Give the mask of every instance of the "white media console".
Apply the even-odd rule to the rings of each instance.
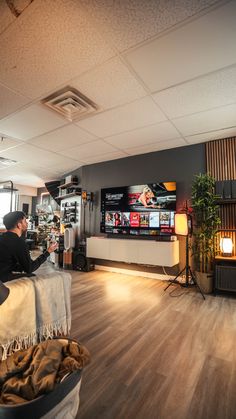
[[[171,267],[179,263],[179,240],[167,242],[162,241],[146,240],[121,239],[115,238],[93,237],[87,238],[87,256],[93,258],[131,263],[162,266]]]

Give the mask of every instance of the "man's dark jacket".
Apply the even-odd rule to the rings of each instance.
[[[46,251],[33,261],[30,256],[29,250],[27,245],[24,239],[20,237],[15,233],[9,231],[0,235],[0,281],[5,282],[17,278],[24,276],[22,272],[30,274],[39,268],[40,265],[46,260],[50,253]]]

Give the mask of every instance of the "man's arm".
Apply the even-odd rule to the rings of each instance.
[[[54,244],[49,247],[47,251],[40,255],[37,259],[33,260],[31,259],[29,251],[27,245],[23,239],[20,239],[16,250],[16,256],[18,260],[18,262],[24,271],[29,274],[33,272],[39,268],[41,264],[45,262],[51,252],[53,252],[58,247],[57,243]]]

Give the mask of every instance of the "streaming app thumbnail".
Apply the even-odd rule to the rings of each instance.
[[[140,214],[136,212],[131,212],[130,215],[130,226],[133,227],[139,227],[139,220]]]
[[[149,214],[141,213],[140,214],[140,227],[149,227]]]
[[[158,212],[151,212],[149,218],[149,227],[152,228],[158,228],[160,225],[160,213]]]
[[[121,213],[121,225],[125,227],[128,226],[130,226],[130,213],[128,212],[125,212]]]

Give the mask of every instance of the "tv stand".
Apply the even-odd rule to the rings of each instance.
[[[161,266],[172,267],[179,263],[179,242],[178,240],[170,242],[160,242],[148,240],[138,240],[132,239],[128,240],[117,238],[118,239],[112,238],[99,237],[91,237],[87,239],[87,256],[92,258],[140,264]]]

